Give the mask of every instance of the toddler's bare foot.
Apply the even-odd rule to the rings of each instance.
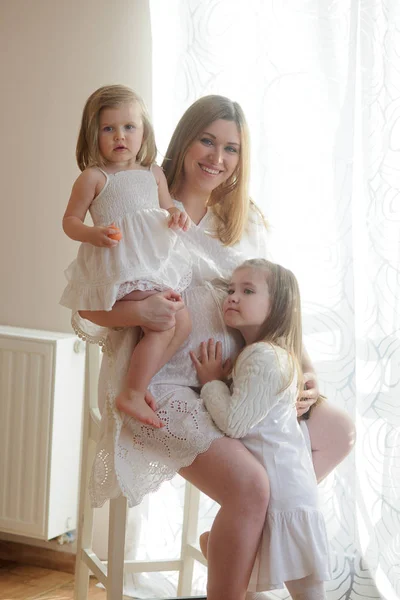
[[[201,551],[205,558],[207,559],[207,555],[208,541],[210,532],[208,531],[203,533],[202,533],[199,538],[199,542]]]
[[[118,409],[139,421],[145,424],[156,428],[160,428],[164,426],[164,424],[159,418],[154,411],[148,404],[145,399],[145,394],[129,388],[125,388],[116,398],[116,405]]]

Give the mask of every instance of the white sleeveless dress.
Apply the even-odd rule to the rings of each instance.
[[[106,182],[101,192],[93,201],[89,209],[94,225],[109,226],[113,223],[119,228],[122,234],[122,240],[113,248],[97,247],[87,243],[82,243],[79,249],[77,258],[65,272],[68,282],[61,299],[60,303],[73,311],[84,310],[111,310],[116,301],[133,290],[158,290],[172,289],[180,293],[189,285],[191,278],[191,261],[183,241],[186,233],[171,230],[168,226],[169,213],[159,207],[158,187],[152,170],[135,169],[109,174],[102,171],[106,178]]]

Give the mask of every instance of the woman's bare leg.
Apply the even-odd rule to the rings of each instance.
[[[314,407],[310,417],[306,422],[310,435],[314,468],[318,483],[322,480],[348,455],[355,443],[355,426],[348,414],[326,401]]]
[[[211,531],[207,531],[202,533],[199,537],[199,543],[201,551],[204,557],[207,559],[208,551],[208,543],[210,532]]]
[[[284,582],[291,596],[292,600],[326,600],[326,596],[324,582],[314,580],[312,574],[301,579]]]
[[[269,499],[269,484],[266,470],[249,452],[240,441],[225,437],[214,441],[206,452],[200,454],[190,466],[181,470],[180,474],[221,506],[212,526],[207,546],[208,566],[207,600],[244,600],[264,523]]]

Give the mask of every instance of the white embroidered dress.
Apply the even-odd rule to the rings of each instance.
[[[253,592],[283,588],[285,581],[297,580],[312,574],[317,581],[330,580],[329,551],[324,519],[318,505],[317,483],[311,457],[297,419],[295,405],[297,393],[297,376],[286,390],[280,391],[290,372],[288,355],[285,350],[261,342],[249,346],[242,351],[235,366],[231,391],[222,381],[213,381],[202,387],[201,396],[215,423],[228,436],[238,438],[265,467],[270,481],[270,500],[265,524],[257,558],[248,590]]]
[[[74,322],[75,329],[86,339],[103,343],[107,351],[103,360],[99,382],[99,405],[102,412],[101,437],[98,446],[91,479],[91,493],[93,506],[101,506],[108,498],[118,496],[121,490],[128,499],[130,506],[137,505],[147,493],[157,490],[162,482],[173,477],[179,469],[192,463],[197,455],[207,450],[212,441],[222,436],[206,410],[198,395],[199,382],[189,356],[189,350],[197,351],[201,342],[211,337],[222,342],[224,357],[236,354],[239,348],[239,336],[227,331],[222,319],[221,304],[225,293],[209,285],[211,280],[230,277],[234,268],[249,258],[266,256],[266,232],[257,215],[252,215],[247,234],[235,247],[225,247],[209,234],[215,230],[214,215],[210,209],[198,225],[193,224],[185,236],[185,246],[192,263],[192,280],[190,285],[183,293],[184,300],[190,311],[192,322],[192,333],[168,364],[153,379],[150,389],[157,401],[158,415],[167,424],[161,429],[155,429],[145,426],[115,410],[115,398],[124,379],[136,337],[136,328],[99,332],[89,323],[75,315]]]
[[[77,258],[68,268],[65,273],[69,283],[64,291],[60,303],[75,312],[79,310],[111,310],[116,301],[133,290],[156,290],[160,291],[171,288],[180,293],[189,285],[191,278],[191,263],[184,246],[183,237],[185,233],[168,228],[169,213],[159,207],[158,187],[152,170],[137,169],[121,171],[111,175],[101,170],[106,179],[104,187],[88,208],[95,226],[110,226],[113,222],[122,232],[122,239],[117,246],[110,248],[94,246],[88,243],[81,243]]]

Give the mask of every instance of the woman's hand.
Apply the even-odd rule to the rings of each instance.
[[[216,344],[214,339],[210,338],[207,343],[203,341],[200,346],[200,356],[198,357],[192,352],[189,353],[196,370],[200,382],[202,386],[206,383],[211,381],[218,380],[224,381],[228,377],[231,367],[231,360],[227,359],[224,363],[222,360],[222,345],[219,340]]]
[[[304,390],[300,393],[296,403],[297,413],[298,418],[307,412],[310,408],[317,400],[320,394],[316,374],[312,372],[308,372],[303,374],[304,380]]]
[[[166,290],[139,301],[122,301],[116,302],[111,311],[79,311],[80,316],[100,326],[112,328],[136,327],[134,326],[147,327],[155,331],[164,331],[170,329],[175,326],[175,316],[178,311],[184,308],[184,303],[180,295],[172,290]]]
[[[164,331],[170,329],[175,326],[175,316],[178,311],[184,308],[184,303],[180,295],[176,292],[172,290],[168,290],[152,295],[141,301],[135,301],[135,304],[138,304],[140,309],[140,326],[149,328],[154,331]]]

